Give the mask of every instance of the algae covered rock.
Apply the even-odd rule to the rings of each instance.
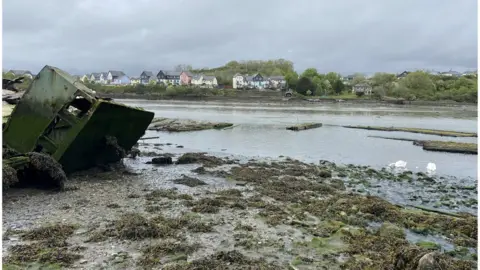
[[[430,250],[440,250],[441,246],[438,244],[433,242],[425,241],[420,241],[416,243],[416,244],[421,247]]]
[[[2,170],[2,177],[3,189],[5,190],[19,182],[17,175],[17,171],[9,165],[5,164],[4,163]]]
[[[404,229],[397,226],[397,225],[390,223],[385,223],[379,228],[378,233],[379,235],[385,237],[395,237],[399,238],[404,239],[406,234],[405,233]]]
[[[439,264],[436,258],[437,256],[438,258],[438,253],[434,252],[433,252],[423,255],[419,260],[417,269],[420,270],[431,270],[442,269]]]
[[[150,163],[160,165],[168,165],[173,164],[173,162],[172,157],[168,156],[160,156],[152,159]]]
[[[67,178],[65,173],[63,170],[61,165],[52,157],[46,154],[33,152],[30,152],[25,155],[28,159],[28,164],[23,168],[18,171],[19,180],[21,185],[29,185],[37,187],[48,188],[55,188],[62,189]]]
[[[324,178],[328,178],[332,177],[332,172],[330,170],[324,169],[322,171],[321,169],[318,173],[318,176]]]
[[[40,178],[44,177],[44,179],[56,187],[63,187],[65,182],[67,178],[65,173],[62,168],[62,166],[52,157],[48,155],[40,153],[35,153],[27,153],[27,155],[30,159],[30,168],[35,170]]]
[[[204,165],[204,167],[213,167],[221,165],[222,165],[226,162],[220,158],[213,156],[206,155],[205,153],[185,153],[185,154],[179,157],[176,163],[177,164],[188,164],[199,163]]]

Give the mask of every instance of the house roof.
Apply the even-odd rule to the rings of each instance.
[[[207,75],[208,76],[203,76],[203,80],[210,81],[212,81],[217,78],[215,76],[211,76]]]
[[[196,74],[191,73],[193,72],[187,71],[183,71],[180,73],[185,73],[188,77],[192,77]]]
[[[153,72],[149,71],[143,71],[142,74],[144,74],[149,77],[153,77],[153,75],[154,77]]]
[[[107,73],[112,73],[110,74],[114,77],[118,77],[125,76],[125,73],[121,71],[116,71],[112,70]]]
[[[94,76],[95,79],[100,79],[100,77],[102,73],[93,73],[89,76],[92,77],[90,76]]]
[[[158,73],[162,72],[167,76],[181,76],[179,75],[183,72],[179,71],[170,71],[160,70],[157,74],[158,76]]]
[[[103,76],[106,80],[107,75],[108,77],[108,72],[101,72],[100,75],[104,75]]]
[[[270,76],[269,79],[274,80],[284,80],[284,76]]]
[[[396,76],[398,77],[402,75],[403,74],[407,74],[407,75],[411,72],[407,71],[403,71],[403,72],[397,74]]]
[[[21,75],[29,74],[33,75],[32,74],[30,71],[26,70],[9,70],[8,72],[18,76]]]

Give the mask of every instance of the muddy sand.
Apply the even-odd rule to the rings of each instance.
[[[341,166],[325,161],[315,165],[284,158],[266,161],[239,157],[224,157],[193,153],[185,154],[177,149],[171,165],[145,164],[163,153],[144,153],[135,159],[125,159],[122,166],[110,171],[93,170],[70,176],[64,191],[57,192],[28,189],[10,189],[3,195],[3,269],[25,269],[25,266],[75,269],[413,269],[475,269],[477,264],[476,250],[477,240],[477,216],[453,211],[439,207],[439,213],[393,204],[384,199],[362,193],[352,179],[362,180],[364,185],[372,174],[396,182],[415,182],[434,185],[436,179],[426,175],[398,174],[354,166]],[[151,151],[151,146],[143,145],[140,150]],[[475,193],[476,187],[467,191]]]

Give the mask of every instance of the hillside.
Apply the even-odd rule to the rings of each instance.
[[[231,61],[225,65],[220,67],[212,68],[197,69],[193,69],[192,72],[197,73],[208,75],[212,75],[216,76],[219,84],[231,85],[233,76],[237,73],[246,74],[252,74],[259,73],[263,76],[281,75],[285,75],[290,72],[294,72],[293,62],[287,60],[281,59],[276,60],[270,60],[264,61],[260,60],[244,61]]]

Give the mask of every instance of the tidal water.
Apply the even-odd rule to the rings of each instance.
[[[126,104],[141,107],[155,113],[155,117],[163,117],[234,123],[234,128],[223,130],[210,130],[193,132],[175,133],[148,131],[145,136],[161,136],[157,141],[148,141],[152,143],[171,143],[181,145],[192,150],[255,157],[270,157],[287,156],[308,162],[316,162],[320,160],[327,160],[342,164],[368,165],[379,169],[399,160],[406,161],[408,170],[426,172],[426,167],[429,162],[436,163],[436,175],[454,176],[460,179],[467,179],[477,181],[477,156],[451,153],[429,152],[407,141],[397,141],[368,137],[373,135],[428,140],[442,140],[466,142],[476,142],[478,138],[456,138],[398,132],[386,132],[343,128],[335,125],[367,125],[426,128],[477,132],[477,112],[475,107],[404,107],[369,105],[323,104],[289,105],[200,102],[182,102],[131,100],[118,100]],[[322,122],[324,127],[297,132],[285,130],[287,126],[304,122]]]

